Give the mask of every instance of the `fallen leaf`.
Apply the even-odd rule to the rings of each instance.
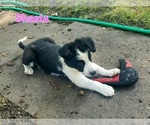
[[[14,66],[14,62],[11,61],[6,64],[8,66]]]
[[[49,81],[50,85],[56,90],[58,90],[60,88],[58,84],[54,83],[54,81]]]

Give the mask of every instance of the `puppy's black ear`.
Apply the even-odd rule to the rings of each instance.
[[[62,47],[58,49],[58,51],[59,55],[65,59],[67,59],[71,58],[74,54],[74,50],[72,46],[73,43],[69,43],[71,44],[66,44]]]
[[[92,52],[96,52],[96,49],[93,41],[92,38],[88,37],[83,37],[79,38],[74,41],[75,43],[81,51],[86,51],[84,50],[88,49]]]
[[[86,45],[90,50],[92,52],[96,52],[96,49],[93,41],[92,38],[88,37],[86,39],[85,45],[86,43]]]

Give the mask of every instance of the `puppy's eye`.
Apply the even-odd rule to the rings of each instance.
[[[79,66],[84,66],[85,64],[86,63],[82,60],[79,60],[78,63]]]

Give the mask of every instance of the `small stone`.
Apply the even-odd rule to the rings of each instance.
[[[139,99],[139,103],[142,103],[142,101],[143,100]]]
[[[5,57],[8,55],[6,53],[2,53],[2,56]]]
[[[22,99],[20,99],[19,103],[22,104],[26,102]]]
[[[97,105],[100,107],[102,107],[102,104]]]
[[[71,31],[71,28],[69,28],[68,31]]]
[[[84,93],[81,89],[81,91],[79,91],[79,95],[82,96],[84,95]]]
[[[5,86],[8,88],[10,88],[10,85]]]
[[[27,86],[27,85],[23,87],[25,88],[29,87]]]
[[[20,97],[25,97],[27,95],[24,93],[20,95],[22,96]]]
[[[8,89],[6,88],[6,87],[2,89],[4,90]]]

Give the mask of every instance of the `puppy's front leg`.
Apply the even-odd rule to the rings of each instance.
[[[116,68],[108,70],[107,70],[102,67],[101,67],[98,65],[94,63],[92,63],[93,68],[96,70],[96,73],[104,76],[109,76],[110,77],[115,75],[120,74],[120,69]]]
[[[63,69],[63,71],[71,81],[79,87],[95,91],[104,95],[105,96],[109,96],[107,97],[112,96],[114,95],[114,89],[110,86],[106,85],[96,81],[91,80],[86,77],[81,73],[77,70],[66,66],[64,66]]]

